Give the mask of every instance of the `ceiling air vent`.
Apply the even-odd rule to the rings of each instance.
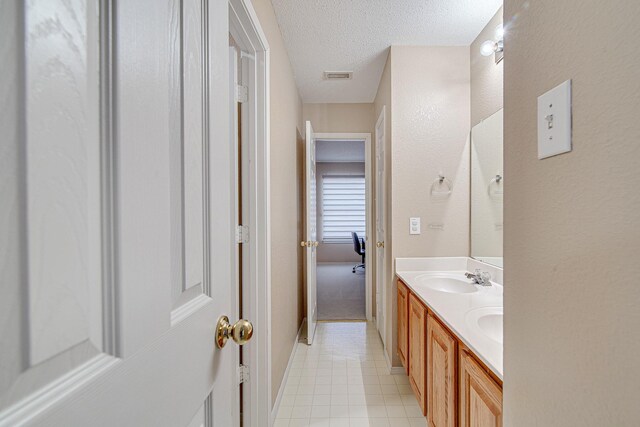
[[[329,80],[348,80],[352,79],[353,72],[349,71],[325,71],[324,74],[324,79]]]

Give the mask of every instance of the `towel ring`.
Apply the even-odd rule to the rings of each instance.
[[[487,187],[488,194],[491,198],[494,195],[498,195],[502,196],[503,195],[503,191],[497,191],[494,193],[491,192],[491,187],[492,189],[493,184],[500,185],[503,180],[504,179],[502,175],[498,174],[496,174],[496,175],[489,183]]]
[[[437,179],[433,182],[429,193],[433,196],[444,196],[448,197],[452,192],[453,187],[451,181],[441,174],[439,174]],[[448,191],[436,191],[436,188],[441,187],[443,185],[447,186]]]

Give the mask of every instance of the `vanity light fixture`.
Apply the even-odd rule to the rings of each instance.
[[[504,57],[504,29],[502,24],[497,26],[495,33],[495,40],[487,40],[481,45],[480,52],[483,56],[490,56],[491,54],[495,54],[495,64],[499,63]]]

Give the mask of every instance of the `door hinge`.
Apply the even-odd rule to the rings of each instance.
[[[242,364],[237,367],[237,370],[238,384],[241,384],[249,381],[250,377],[249,367],[246,365],[242,365]]]
[[[237,227],[236,225],[236,243],[241,244],[250,242],[249,241],[249,227],[247,226],[238,225]]]
[[[236,87],[236,102],[243,103],[248,101],[248,86],[238,85]]]

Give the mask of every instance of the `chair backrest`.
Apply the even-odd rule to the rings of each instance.
[[[356,232],[351,232],[352,238],[353,240],[354,250],[358,255],[362,255],[362,252],[361,241]]]

